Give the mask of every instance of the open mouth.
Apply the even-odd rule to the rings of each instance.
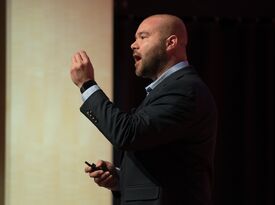
[[[134,59],[136,63],[141,60],[141,56],[137,54],[133,54]]]

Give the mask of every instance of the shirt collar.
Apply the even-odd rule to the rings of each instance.
[[[148,95],[150,91],[151,91],[166,78],[175,72],[181,69],[183,69],[189,65],[188,61],[182,61],[178,63],[168,69],[158,78],[146,87],[145,89],[147,93],[147,95]]]

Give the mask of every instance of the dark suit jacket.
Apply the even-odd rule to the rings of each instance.
[[[95,92],[80,108],[82,113],[87,116],[111,143],[116,148],[124,151],[121,167],[120,179],[121,199],[121,204],[142,205],[207,205],[211,203],[214,149],[215,143],[217,124],[217,113],[214,101],[207,87],[198,76],[195,70],[191,67],[187,67],[172,74],[163,81],[153,90],[150,93],[133,113],[125,113],[115,106],[101,90]]]

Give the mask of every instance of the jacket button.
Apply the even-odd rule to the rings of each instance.
[[[92,110],[91,112],[90,110],[86,112],[89,117],[92,117],[92,113],[93,115]]]

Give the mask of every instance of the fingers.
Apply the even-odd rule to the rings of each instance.
[[[94,80],[94,70],[89,58],[85,51],[80,51],[76,53],[75,53],[72,58],[72,63],[70,71],[71,78],[74,83],[79,87],[80,87],[84,84],[83,83],[89,80]]]
[[[80,51],[74,54],[74,56],[72,58],[72,62],[74,63],[78,63],[78,64],[82,63],[86,63],[90,61],[88,56],[86,52],[82,50],[83,51]]]
[[[113,186],[114,184],[114,182],[113,175],[109,174],[111,173],[107,171],[108,172],[105,172],[102,176],[98,178],[94,178],[95,184],[96,182],[99,186],[109,188]]]
[[[108,172],[103,172],[102,170],[102,173],[98,173],[97,176],[92,175],[92,174],[91,172],[90,177],[94,178],[94,180],[97,184],[102,185],[104,184],[104,181],[106,181],[110,175],[110,172],[106,171]]]
[[[114,178],[112,174],[108,171],[105,172],[101,170],[89,172],[91,171],[91,168],[87,167],[86,169],[85,167],[85,172],[87,172],[91,178],[93,178],[95,183],[99,185],[100,186],[107,188],[109,188],[113,186],[114,184]]]
[[[90,61],[88,56],[86,52],[84,51],[81,51],[79,52],[80,58],[83,60],[81,61],[85,63]]]
[[[87,173],[89,172],[93,172],[99,170],[101,170],[105,172],[108,171],[112,172],[112,170],[107,167],[105,162],[98,162],[96,166],[95,164],[89,165],[88,163],[88,167],[85,168],[85,172]]]
[[[83,61],[81,56],[79,52],[78,52],[74,55],[77,63],[82,63]]]
[[[88,166],[86,167],[85,168],[85,173],[87,173],[92,172],[92,168]]]
[[[103,174],[99,171],[105,172],[101,170],[92,170],[94,169],[90,166],[86,166],[88,167],[85,167],[85,171],[86,173],[90,173],[91,178],[92,177],[95,177],[100,174]],[[105,161],[102,160],[98,160],[96,164],[97,169],[98,168],[101,167],[106,166]]]
[[[117,177],[116,173],[114,172],[110,169],[108,171],[100,170],[94,170],[90,167],[89,166],[85,167],[85,172],[88,173],[89,176],[94,179],[94,182],[99,186],[111,189],[116,186],[117,180],[118,180]],[[109,166],[110,168],[113,167],[112,163],[106,161],[100,160],[98,160],[96,164],[97,167]]]
[[[88,172],[88,173],[91,178],[102,178],[102,180],[105,176],[105,172],[101,170],[96,171]]]
[[[102,160],[98,160],[96,164],[97,168],[98,167],[106,166],[106,162]]]

